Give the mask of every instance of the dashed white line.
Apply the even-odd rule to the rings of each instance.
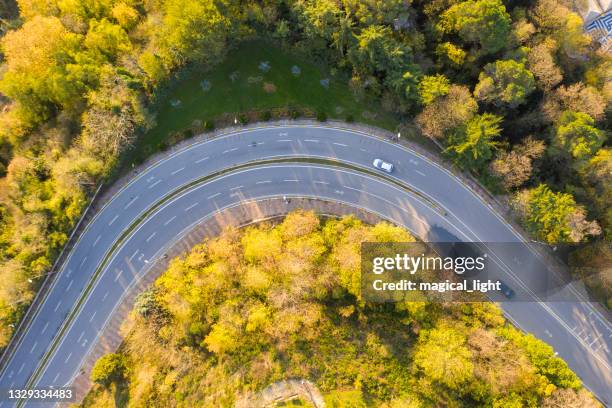
[[[136,250],[129,258],[128,260],[131,262],[136,255],[138,254],[139,250]]]
[[[241,186],[238,186],[230,188],[230,191],[232,191],[240,189],[244,187],[245,186],[239,185]]]
[[[363,148],[361,148],[359,149],[363,152],[367,152],[367,150]]]
[[[266,184],[271,183],[271,180],[263,180],[265,181],[259,181],[255,183],[257,184]]]
[[[156,232],[153,232],[146,240],[147,244],[156,234]]]
[[[195,161],[196,164],[200,163],[209,159],[208,155],[207,157],[205,157]]]
[[[101,238],[101,235],[98,235],[98,236],[92,245],[92,247],[95,247]]]
[[[315,139],[305,139],[304,142],[319,143],[319,140]]]
[[[415,170],[415,172],[422,176],[426,177],[426,174],[418,170]]]
[[[64,361],[65,365],[71,357],[72,356],[72,352],[70,353],[69,354]]]
[[[136,196],[132,198],[124,207],[124,209],[127,209],[137,200],[138,196]]]
[[[116,275],[114,279],[114,280],[116,283],[122,274],[124,272],[121,270],[119,270]]]
[[[59,377],[60,373],[59,371],[55,376],[52,382],[53,383],[55,384],[57,381]]]
[[[342,143],[334,142],[331,144],[338,146],[345,147],[349,146],[347,145]]]
[[[72,270],[70,269],[68,269],[66,275],[67,277],[71,277],[70,276],[72,272]]]
[[[277,142],[290,142],[293,140],[287,139],[278,139]]]
[[[81,262],[80,265],[81,268],[85,263],[87,261],[87,257],[84,257]]]
[[[186,167],[181,167],[181,168],[176,170],[171,173],[171,175],[175,175],[184,170],[185,168]]]
[[[72,278],[69,283],[65,290],[66,292],[70,290],[68,289],[70,289],[72,285],[74,280]]]
[[[29,352],[29,354],[32,354],[36,347],[37,347],[38,343],[36,341],[31,348]]]
[[[25,361],[20,367],[20,368],[17,373],[18,375],[22,372],[25,367]]]
[[[359,191],[357,192],[362,192],[364,191],[360,189],[347,186],[342,185],[344,186],[342,187],[350,190]]]
[[[61,299],[57,304],[55,308],[54,307],[54,312],[58,312],[57,311],[59,308],[62,302]]]
[[[41,332],[42,335],[44,332],[45,332],[49,325],[49,322],[47,322],[44,326]]]
[[[209,199],[209,200],[214,198],[220,195],[221,195],[221,193],[217,193],[212,195],[206,198]]]
[[[77,343],[81,343],[80,342],[85,333],[83,332],[85,331],[82,331],[79,336],[77,340]]]
[[[173,216],[164,223],[164,226],[166,226],[171,223],[174,219],[176,219],[177,216]]]
[[[150,189],[151,189],[158,185],[160,183],[161,183],[162,180],[158,180],[152,184],[147,188]]]
[[[316,181],[316,180],[312,182],[315,184],[329,185],[329,183],[324,181]]]
[[[193,204],[184,209],[184,211],[188,211],[196,207],[199,203],[197,202]]]
[[[92,322],[96,315],[97,311],[94,311],[89,320],[89,322]]]
[[[238,150],[237,146],[236,148],[229,149],[222,152],[222,154],[224,154]]]
[[[109,294],[108,290],[104,295],[102,299],[102,301],[105,301],[107,297]]]
[[[108,225],[110,226],[118,219],[119,215],[115,215],[115,217],[110,221]]]
[[[287,182],[299,182],[299,180],[297,179],[285,179],[282,181]]]

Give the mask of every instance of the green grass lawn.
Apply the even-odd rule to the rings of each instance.
[[[196,70],[174,86],[160,104],[157,116],[157,125],[140,139],[129,160],[142,159],[159,149],[161,143],[168,142],[172,133],[190,127],[195,120],[206,121],[237,116],[240,112],[259,111],[292,106],[317,112],[324,111],[329,118],[345,119],[350,116],[358,121],[393,130],[398,122],[391,114],[382,112],[380,106],[364,101],[356,101],[344,80],[336,79],[322,69],[271,44],[263,41],[245,42],[232,50],[224,61],[212,70],[200,72]],[[269,62],[269,72],[262,72],[258,67],[263,60]],[[331,79],[328,88],[324,87],[320,81],[327,78]],[[294,75],[291,70],[296,65],[302,72],[298,75]],[[205,91],[202,85],[206,80],[210,85],[210,89]]]

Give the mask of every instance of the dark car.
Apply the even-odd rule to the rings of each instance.
[[[501,291],[504,295],[506,298],[511,299],[515,296],[515,293],[513,289],[509,287],[506,283],[500,280],[500,287]]]

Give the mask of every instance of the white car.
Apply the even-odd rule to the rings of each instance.
[[[389,163],[377,158],[373,162],[373,166],[378,169],[382,170],[388,173],[392,173],[392,172],[394,168],[393,164]]]

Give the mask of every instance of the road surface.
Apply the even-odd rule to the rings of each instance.
[[[139,276],[145,273],[182,232],[219,210],[243,201],[282,196],[312,197],[338,201],[366,209],[407,228],[420,237],[427,237],[432,228],[443,229],[465,241],[496,242],[517,242],[522,239],[499,215],[448,171],[406,148],[358,132],[334,128],[309,126],[287,126],[247,130],[190,146],[173,154],[143,171],[109,201],[81,235],[23,337],[0,375],[0,388],[12,388],[68,385],[78,372],[84,358],[127,287]],[[581,378],[587,387],[606,403],[612,401],[612,385],[610,353],[612,330],[607,317],[590,303],[575,302],[502,302],[505,313],[516,325],[550,344]],[[504,281],[516,289],[530,292],[531,271],[502,256],[499,260]],[[373,158],[381,158],[395,165],[394,178],[411,189],[402,188],[386,179],[358,170],[356,166],[370,168]],[[311,158],[309,163],[265,163],[261,161],[290,157]],[[347,166],[341,169],[316,159],[332,159]],[[97,278],[84,299],[78,301],[95,273]],[[72,309],[77,311],[69,324],[62,325]],[[205,176],[217,174],[222,169],[235,169],[209,179]],[[13,406],[13,402],[4,401],[0,407]],[[572,286],[568,291],[581,290]]]

